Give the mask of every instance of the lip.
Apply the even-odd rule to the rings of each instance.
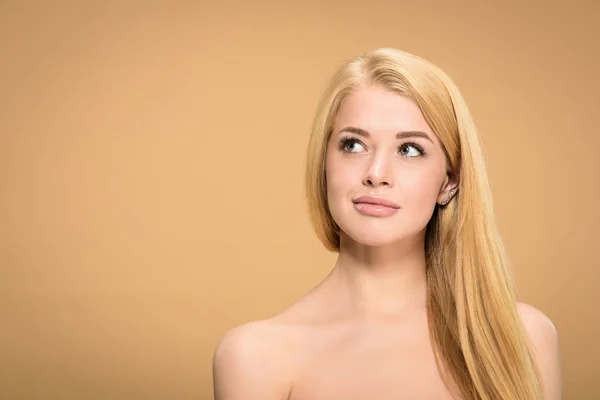
[[[390,200],[380,197],[364,195],[356,198],[353,201],[355,209],[360,213],[367,216],[378,217],[389,217],[396,213],[400,207]]]
[[[381,197],[367,195],[363,195],[353,199],[353,204],[368,204],[382,206],[395,209],[401,208],[395,203],[385,198]]]

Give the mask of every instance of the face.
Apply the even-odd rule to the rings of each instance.
[[[408,98],[393,93],[377,86],[371,86],[352,93],[343,102],[336,119],[328,144],[326,156],[326,174],[328,203],[331,215],[340,227],[343,241],[345,235],[353,241],[370,246],[381,246],[391,244],[424,233],[437,202],[443,201],[454,186],[446,174],[446,161],[441,144],[425,120],[418,106]]]

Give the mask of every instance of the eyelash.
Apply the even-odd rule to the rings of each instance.
[[[360,143],[364,148],[364,144],[359,140],[353,137],[347,136],[340,139],[339,149],[346,152],[346,146],[350,143]],[[426,153],[422,146],[414,142],[404,142],[399,148],[406,146],[411,146],[418,150],[421,154],[417,157],[423,157]],[[403,157],[408,158],[417,158],[413,156],[406,156],[402,155]],[[347,151],[349,153],[353,153],[348,151]]]

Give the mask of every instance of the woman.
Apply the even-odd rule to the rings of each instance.
[[[379,49],[346,62],[334,76],[319,106],[309,143],[306,179],[308,204],[315,231],[325,247],[340,254],[332,271],[322,282],[292,306],[271,319],[244,324],[228,332],[217,347],[213,363],[215,396],[217,400],[322,399],[560,399],[562,392],[556,331],[551,321],[536,308],[517,302],[494,217],[482,150],[472,118],[456,86],[443,71],[420,57],[393,49]]]

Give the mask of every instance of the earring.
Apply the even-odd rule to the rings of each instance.
[[[456,188],[454,188],[449,192],[449,196],[445,199],[443,200],[441,204],[443,205],[447,205],[452,198],[456,190]]]

